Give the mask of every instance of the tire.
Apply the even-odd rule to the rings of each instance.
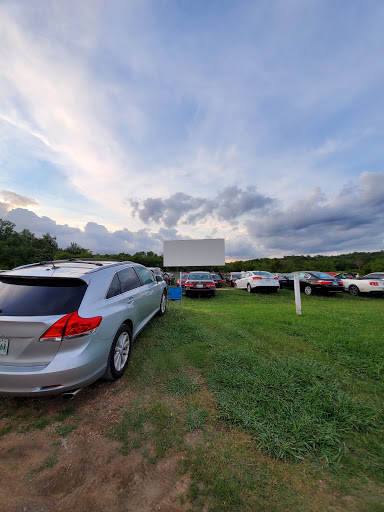
[[[104,379],[110,381],[114,381],[122,377],[127,367],[130,357],[132,342],[132,336],[130,328],[126,324],[122,324],[115,335],[110,351],[108,359],[106,371],[104,375]]]
[[[167,305],[167,293],[164,291],[161,298],[159,310],[158,312],[158,316],[162,316],[165,314]]]
[[[361,293],[356,285],[350,285],[348,289],[350,295],[355,296],[357,296]]]
[[[247,287],[247,291],[248,293],[252,293],[253,290],[252,289],[250,284],[248,282]]]
[[[304,293],[309,296],[314,294],[314,290],[313,289],[310,285],[306,285],[304,289]]]

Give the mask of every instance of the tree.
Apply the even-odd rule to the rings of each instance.
[[[71,242],[70,246],[67,247],[64,251],[70,254],[75,256],[80,254],[87,250],[81,247],[81,246],[74,242]]]
[[[14,232],[15,224],[9,221],[0,219],[0,241],[4,241],[10,238]]]

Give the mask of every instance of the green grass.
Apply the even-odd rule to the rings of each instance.
[[[57,427],[56,426],[55,432],[58,436],[63,437],[64,437],[68,434],[74,431],[77,427],[73,425],[61,425]]]
[[[328,494],[315,510],[327,510],[327,506],[346,511],[350,504],[339,499],[343,494],[351,496],[356,510],[375,510],[383,500],[381,484],[384,473],[383,399],[384,323],[384,300],[347,296],[326,297],[320,296],[302,297],[302,317],[296,316],[293,292],[281,291],[276,295],[248,294],[237,291],[221,291],[213,300],[185,298],[182,313],[170,311],[147,327],[134,348],[132,359],[135,363],[124,379],[127,385],[140,395],[156,388],[161,399],[174,396],[182,410],[183,424],[177,426],[185,432],[201,431],[205,441],[192,449],[184,461],[192,479],[189,497],[197,511],[208,501],[212,510],[281,510],[286,509],[311,510],[314,505],[311,496],[317,493],[318,479],[327,481]],[[299,483],[305,489],[300,499],[289,487]],[[230,445],[224,441],[229,432],[240,442]]]
[[[215,365],[209,375],[209,381],[216,396],[221,412],[220,417],[233,424],[238,425],[253,434],[258,445],[271,454],[280,458],[309,456],[328,461],[339,461],[343,453],[346,434],[355,431],[366,432],[377,426],[377,412],[373,407],[352,399],[342,390],[330,368],[315,361],[282,357],[270,359],[256,353],[234,348],[215,355]]]
[[[134,401],[128,409],[121,411],[122,415],[122,419],[119,423],[109,430],[108,436],[121,442],[120,454],[127,455],[133,449],[141,448],[150,441],[153,447],[152,461],[154,462],[164,457],[168,450],[181,443],[181,421],[179,415],[173,413],[173,409],[166,403],[158,398],[156,399],[152,398],[147,401],[139,400]]]

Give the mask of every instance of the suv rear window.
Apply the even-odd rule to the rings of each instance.
[[[65,314],[77,311],[84,296],[87,286],[85,282],[79,279],[10,277],[0,277],[0,316],[40,316]]]

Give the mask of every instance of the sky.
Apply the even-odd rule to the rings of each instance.
[[[63,249],[74,242],[98,254],[149,252],[163,253],[163,240],[225,238],[226,261],[299,254],[312,255],[384,250],[384,2],[373,0],[131,0],[0,0],[0,218],[14,223],[17,231],[28,229],[38,236],[49,232]]]

